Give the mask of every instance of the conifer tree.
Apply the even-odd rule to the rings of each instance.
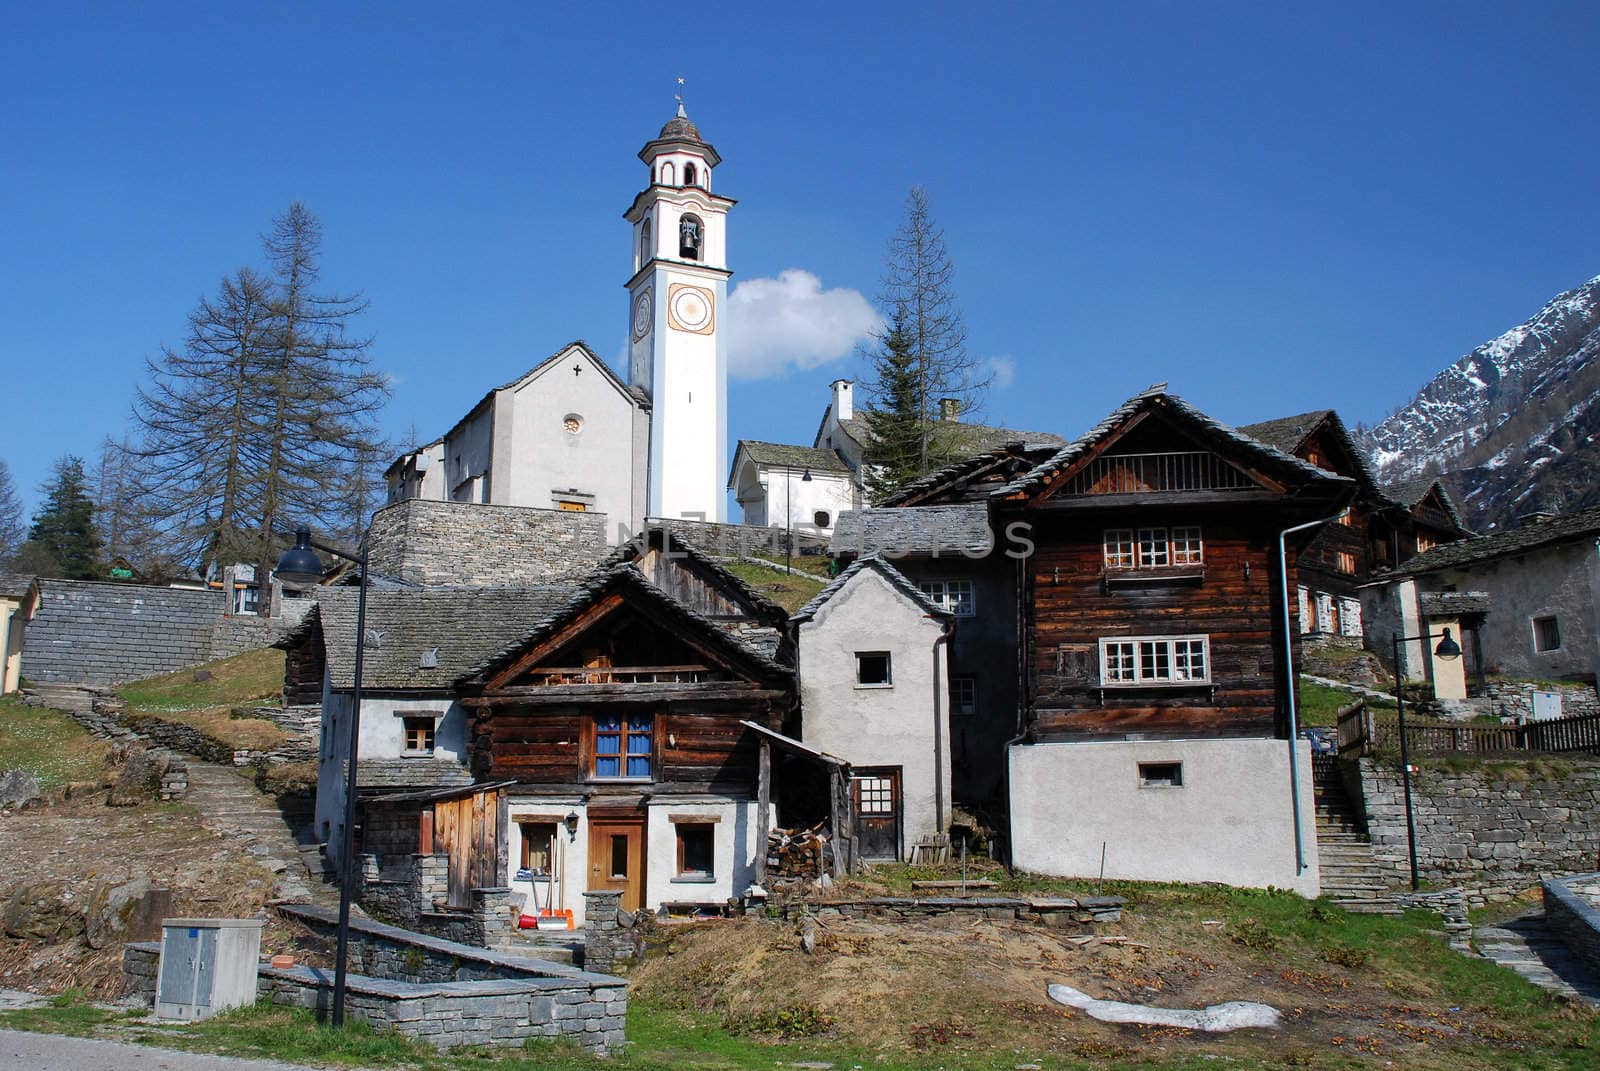
[[[68,454],[57,461],[52,470],[52,478],[40,489],[44,502],[35,516],[22,556],[25,560],[54,563],[58,575],[71,579],[92,579],[98,575],[100,540],[94,524],[94,504],[88,493],[82,459]]]
[[[918,403],[918,371],[902,311],[897,311],[887,331],[878,337],[878,349],[872,356],[871,374],[874,387],[874,403],[863,411],[870,438],[863,455],[862,482],[868,501],[877,504],[899,487],[921,475],[923,432]]]

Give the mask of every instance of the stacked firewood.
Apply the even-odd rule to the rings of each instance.
[[[767,849],[767,865],[769,878],[815,878],[823,874],[828,860],[830,836],[825,830],[826,823],[820,823],[808,829],[774,829],[769,833]]]

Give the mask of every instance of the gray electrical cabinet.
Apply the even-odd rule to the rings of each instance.
[[[158,969],[155,1013],[158,1018],[191,1020],[205,1018],[227,1009],[248,1005],[255,1002],[262,920],[218,919],[163,919],[163,937]]]

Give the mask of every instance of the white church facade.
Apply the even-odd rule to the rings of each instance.
[[[722,476],[727,464],[727,353],[719,321],[725,304],[727,269],[726,216],[734,200],[711,193],[712,171],[722,159],[678,106],[678,114],[638,154],[649,170],[648,182],[624,215],[632,226],[632,272],[629,278],[629,374],[626,382],[583,342],[573,341],[514,379],[491,390],[441,438],[397,458],[385,473],[390,503],[413,498],[606,514],[611,537],[640,530],[646,517],[726,521]]]

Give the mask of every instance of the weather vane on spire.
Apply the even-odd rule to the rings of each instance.
[[[677,93],[674,94],[674,98],[677,103],[679,116],[685,116],[683,91],[685,86],[685,78],[679,75],[676,79],[676,84],[679,88]]]

